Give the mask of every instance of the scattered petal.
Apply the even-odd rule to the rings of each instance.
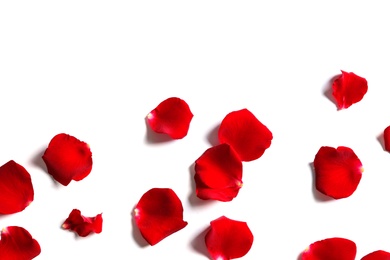
[[[57,135],[51,140],[47,149],[42,157],[47,167],[48,173],[53,176],[54,179],[62,184],[62,185],[67,186],[72,180],[79,181],[88,176],[92,169],[92,154],[88,144],[79,140],[76,138],[67,134],[62,133]]]
[[[222,121],[218,132],[218,136],[220,143],[227,143],[237,152],[242,161],[251,161],[261,157],[266,149],[270,147],[273,136],[269,129],[264,125],[247,109],[243,109],[238,111],[234,111],[228,114]]]
[[[390,127],[389,125],[386,129],[385,127],[384,134],[384,142],[385,150],[389,152],[390,152]]]
[[[11,160],[5,164],[0,167],[0,214],[10,214],[22,211],[33,201],[34,197],[34,192],[30,175],[23,166],[19,165],[15,161]]]
[[[25,229],[21,227],[15,226],[10,226],[5,228],[1,231],[0,250],[0,260],[31,260],[37,256],[41,253],[41,249],[39,244],[36,240],[32,238],[31,234]]]
[[[224,143],[207,149],[195,162],[195,174],[194,178],[196,183],[196,193],[199,198],[205,200],[213,199],[226,202],[231,200],[236,197],[243,184],[242,179],[242,174],[243,168],[241,160],[236,153],[228,144]]]
[[[333,92],[332,94],[336,101],[339,109],[345,109],[349,107],[353,104],[359,102],[367,92],[368,88],[367,80],[351,72],[349,73],[341,70],[342,74],[339,77],[335,79],[332,86]]]
[[[390,253],[382,250],[377,250],[379,251],[375,251],[363,257],[361,260],[390,260]]]
[[[99,214],[94,217],[86,217],[82,215],[81,214],[80,210],[76,209],[73,209],[69,215],[69,216],[65,221],[62,226],[63,229],[75,231],[79,236],[84,237],[85,237],[92,233],[97,233],[97,234],[102,232],[102,224],[103,220],[102,218],[102,214]]]
[[[210,228],[208,232],[205,237],[206,246],[213,260],[226,260],[238,258],[242,257],[248,253],[253,243],[253,235],[246,222],[243,222],[230,219],[224,216],[221,217],[210,222]]]
[[[146,192],[141,198],[134,210],[136,224],[138,227],[142,235],[149,244],[153,246],[168,236],[184,228],[188,223],[183,220],[183,207],[180,200],[172,189],[166,188],[153,188]]]
[[[357,250],[356,245],[353,241],[343,238],[339,238],[330,238],[318,241],[311,244],[302,254],[301,260],[355,260]]]
[[[341,146],[336,149],[332,147],[323,146],[319,150],[314,159],[315,181],[317,190],[330,197],[337,199],[349,197],[356,190],[362,176],[363,168],[361,162],[352,149]]]
[[[188,105],[185,101],[181,99],[176,97],[172,97],[167,99],[162,102],[153,110],[147,115],[147,120],[152,130],[158,133],[168,134],[171,138],[176,139],[181,139],[187,135],[189,128],[193,115]]]

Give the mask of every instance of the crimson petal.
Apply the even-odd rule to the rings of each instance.
[[[351,148],[341,146],[336,149],[332,147],[325,146],[320,148],[314,159],[315,181],[317,190],[330,197],[337,199],[349,197],[356,189],[361,179],[363,170],[362,163]]]
[[[153,188],[146,192],[141,198],[134,210],[134,215],[136,223],[142,235],[149,244],[153,246],[168,236],[184,228],[188,223],[183,220],[183,207],[180,200],[172,189],[166,188]]]
[[[253,243],[253,235],[246,222],[243,222],[230,219],[224,216],[221,217],[210,222],[210,228],[205,237],[206,246],[213,260],[225,260],[239,258],[247,254],[249,251]]]
[[[385,127],[384,134],[384,142],[385,150],[389,152],[390,152],[390,127],[389,125],[386,129]]]
[[[41,249],[39,244],[31,235],[27,230],[21,227],[15,226],[10,226],[3,229],[1,233],[0,248],[0,259],[5,260],[31,260],[37,256],[41,253]]]
[[[162,102],[154,109],[147,115],[147,120],[152,130],[158,133],[163,133],[168,134],[171,138],[176,139],[181,139],[187,135],[189,128],[193,115],[188,105],[185,101],[181,99],[176,97],[172,97],[167,99]]]
[[[48,173],[52,175],[55,180],[66,186],[71,182],[71,180],[79,181],[88,176],[92,169],[92,154],[88,144],[68,134],[61,133],[55,136],[50,142],[47,149],[42,157],[47,167]]]
[[[243,168],[241,160],[233,149],[227,144],[221,144],[207,149],[195,162],[195,174],[194,178],[196,183],[196,193],[199,198],[206,200],[212,199],[222,201],[230,201],[237,196],[239,190],[242,186],[242,174]]]
[[[80,210],[76,209],[73,209],[69,215],[69,216],[65,221],[62,226],[63,229],[71,230],[76,232],[79,236],[84,237],[92,233],[97,233],[97,234],[102,232],[102,224],[103,220],[102,218],[102,214],[99,214],[94,217],[86,217],[82,215],[81,214]]]
[[[363,257],[361,260],[390,260],[390,253],[382,250],[377,250],[379,251],[375,251]]]
[[[259,158],[262,156],[266,149],[270,147],[273,136],[269,129],[264,125],[247,109],[243,109],[238,111],[234,111],[228,114],[222,121],[218,132],[218,136],[220,143],[227,143],[237,152],[242,161],[251,161]]]
[[[15,161],[11,160],[5,164],[0,167],[0,214],[10,214],[22,211],[33,201],[34,197],[34,192],[30,175],[23,166],[19,165]]]
[[[332,94],[336,101],[339,109],[345,109],[351,106],[351,105],[360,101],[366,93],[368,89],[367,80],[351,72],[349,73],[341,70],[342,74],[339,77],[335,79],[332,86],[333,92]]]
[[[336,238],[330,238],[318,241],[313,243],[302,253],[301,260],[355,260],[357,250],[356,245],[353,241],[343,238],[334,237]]]

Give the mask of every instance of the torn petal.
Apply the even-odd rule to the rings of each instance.
[[[0,259],[5,260],[31,260],[37,256],[41,253],[41,249],[39,244],[31,235],[27,230],[21,227],[15,226],[10,226],[5,228],[1,231],[0,248]]]
[[[375,251],[363,257],[361,260],[390,260],[390,253],[382,250],[377,250],[379,251]]]
[[[86,217],[82,215],[81,214],[80,210],[76,209],[73,209],[69,215],[69,216],[65,221],[62,226],[62,228],[67,230],[71,230],[77,233],[79,236],[84,237],[92,233],[97,233],[97,234],[102,232],[102,224],[103,220],[102,218],[102,214],[99,214],[94,217]]]
[[[301,260],[354,260],[356,256],[357,250],[356,245],[353,241],[343,238],[339,238],[330,238],[318,241],[313,243],[302,253]]]

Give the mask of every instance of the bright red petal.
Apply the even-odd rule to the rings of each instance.
[[[382,250],[377,250],[379,251],[375,251],[363,257],[361,260],[390,260],[390,253]]]
[[[184,228],[187,224],[187,222],[183,221],[183,207],[180,200],[172,189],[166,188],[153,188],[144,194],[136,206],[135,211],[135,221],[142,235],[149,244],[153,246],[166,237]]]
[[[384,131],[384,140],[385,150],[389,152],[390,152],[390,126],[388,126]]]
[[[86,217],[82,215],[81,214],[80,210],[76,209],[73,209],[69,215],[69,216],[65,221],[62,226],[62,228],[69,230],[75,231],[79,236],[84,237],[92,233],[101,233],[102,231],[102,224],[103,220],[102,218],[102,214],[99,214],[94,217]]]
[[[333,91],[333,95],[337,103],[338,109],[345,109],[349,107],[353,104],[359,102],[367,92],[368,88],[367,80],[351,72],[349,73],[341,70],[342,74],[338,78],[334,80],[332,87]]]
[[[336,149],[332,147],[324,147],[326,146],[320,148],[314,159],[315,181],[317,190],[328,196],[332,197],[335,199],[346,198],[353,194],[357,187],[362,176],[363,168],[361,162],[351,148],[341,146]]]
[[[210,222],[210,228],[208,232],[205,237],[206,246],[213,260],[225,260],[238,258],[242,257],[248,253],[253,243],[253,235],[248,226],[246,222],[243,222],[230,219],[224,216],[221,217]]]
[[[0,250],[0,260],[30,260],[34,258],[40,254],[41,250],[39,243],[35,240],[27,230],[21,227],[15,226],[10,226],[5,228],[1,231]]]
[[[230,201],[237,196],[239,190],[242,186],[242,174],[243,168],[241,160],[233,149],[227,144],[221,144],[207,149],[195,162],[195,174],[194,178],[196,183],[196,193],[199,198],[206,200],[211,199],[223,201]]]
[[[34,197],[34,192],[30,175],[24,167],[11,160],[5,164],[0,167],[0,214],[10,214],[22,211],[33,201]]]
[[[357,250],[356,245],[353,241],[343,238],[329,238],[322,240],[318,241],[310,245],[302,254],[301,260],[355,260]]]
[[[237,152],[242,161],[251,161],[257,159],[262,156],[265,150],[270,147],[273,138],[272,134],[267,127],[260,122],[248,109],[242,109],[242,110],[231,112],[223,119],[219,129],[218,136],[220,143],[227,143]]]
[[[88,144],[79,140],[76,138],[67,134],[62,133],[57,135],[51,140],[47,149],[42,157],[48,169],[48,173],[52,175],[55,180],[66,186],[71,182],[71,180],[79,181],[88,176],[92,169],[92,154]]]
[[[166,99],[162,102],[153,110],[147,115],[147,120],[152,130],[158,133],[163,133],[168,134],[171,138],[176,139],[181,139],[187,135],[189,128],[193,115],[188,105],[184,100],[174,97]]]

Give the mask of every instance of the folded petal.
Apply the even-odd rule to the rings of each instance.
[[[10,226],[5,228],[1,231],[0,250],[0,260],[30,260],[34,258],[40,254],[41,250],[39,243],[35,240],[27,230],[21,227],[15,226]]]
[[[357,251],[356,244],[352,241],[344,238],[340,238],[334,237],[336,238],[330,238],[318,241],[311,244],[302,254],[301,260],[354,260],[356,256]]]
[[[384,142],[385,150],[389,152],[390,152],[390,126],[389,126],[385,128],[384,133]]]
[[[82,215],[81,214],[80,210],[76,209],[73,209],[66,220],[65,221],[62,226],[63,229],[71,230],[77,233],[80,237],[85,237],[92,233],[97,233],[97,234],[102,232],[102,224],[103,220],[102,218],[102,214],[99,214],[94,217],[86,217]]]
[[[390,253],[382,250],[377,250],[379,251],[375,251],[363,257],[361,260],[390,260]]]
[[[220,143],[227,143],[237,152],[242,161],[251,161],[257,159],[262,156],[265,150],[270,147],[273,136],[269,129],[264,125],[247,109],[243,109],[238,111],[234,111],[228,114],[223,120],[219,128],[218,135]]]
[[[10,214],[22,211],[33,201],[34,197],[34,192],[30,175],[23,166],[19,165],[15,161],[11,160],[5,164],[0,167],[0,214]]]

